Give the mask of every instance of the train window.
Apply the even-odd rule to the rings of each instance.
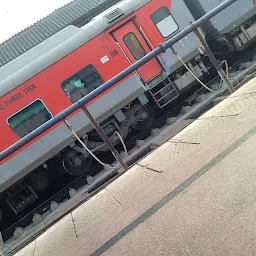
[[[93,65],[88,65],[77,73],[63,82],[61,86],[64,91],[68,96],[73,103],[77,101],[89,93],[97,88],[102,84],[104,83],[104,82],[100,75]]]
[[[156,26],[164,38],[167,38],[179,29],[178,25],[172,16],[170,12],[167,7],[162,7],[159,9],[151,15],[151,18],[153,22]]]
[[[19,138],[21,138],[25,136],[46,122],[52,118],[52,115],[44,104],[41,100],[37,100],[32,103],[21,110],[9,118],[8,118],[7,122],[11,128]]]
[[[136,60],[138,60],[142,58],[142,57],[146,55],[146,53],[144,49],[138,40],[134,33],[130,33],[124,36],[124,41],[127,46],[133,55]]]

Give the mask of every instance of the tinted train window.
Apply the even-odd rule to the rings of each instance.
[[[136,34],[130,33],[124,36],[124,41],[127,46],[133,55],[136,60],[138,60],[142,58],[142,57],[146,55],[146,53],[144,49],[140,43],[135,35]]]
[[[179,29],[179,28],[176,22],[172,16],[170,12],[167,7],[162,7],[159,9],[151,15],[151,18],[153,22],[156,26],[164,38],[165,38],[171,35]]]
[[[68,96],[73,103],[80,99],[89,93],[97,88],[102,84],[104,83],[104,82],[100,75],[97,71],[93,65],[88,65],[77,73],[63,82],[61,86],[62,86],[62,88]]]
[[[52,115],[41,100],[37,100],[32,103],[18,112],[12,116],[7,120],[8,123],[11,128],[19,138],[21,138],[25,136],[46,122],[52,118]]]

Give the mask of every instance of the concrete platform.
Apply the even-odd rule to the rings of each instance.
[[[41,255],[64,256],[129,255],[133,256],[156,255],[256,255],[256,152],[256,78],[215,107],[203,115],[182,131],[139,162],[112,184],[61,220],[15,256],[37,256]]]

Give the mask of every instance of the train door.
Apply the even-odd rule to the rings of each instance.
[[[130,21],[112,33],[117,41],[117,42],[123,53],[129,61],[130,63],[134,63],[141,58],[151,51],[149,47],[139,31],[135,25],[132,21]],[[158,59],[152,59],[137,70],[141,78],[144,82],[148,82],[157,76],[162,72],[162,68],[157,60]]]

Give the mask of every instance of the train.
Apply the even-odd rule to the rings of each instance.
[[[0,151],[4,150],[52,118],[57,114],[101,85],[144,56],[159,45],[190,25],[194,21],[219,4],[221,0],[123,0],[96,16],[88,23],[81,27],[70,25],[66,27],[24,53],[0,67]],[[59,175],[54,168],[52,163],[58,163],[66,174],[75,177],[87,174],[93,165],[92,156],[79,144],[64,123],[60,123],[2,161],[0,167],[0,229],[5,230],[12,219],[16,221],[26,214],[44,199],[45,192],[58,187]],[[131,131],[141,131],[150,128],[154,121],[154,111],[166,109],[177,99],[197,83],[196,79],[182,64],[172,50],[168,49],[165,53],[160,54],[108,90],[89,102],[86,106],[113,144],[116,145],[121,141],[114,135],[117,130],[124,140],[128,137]],[[256,39],[256,1],[246,0],[239,0],[201,27],[201,33],[211,46],[232,53],[246,49]],[[198,78],[202,79],[210,73],[211,65],[198,39],[191,33],[175,44],[174,48]],[[95,154],[107,152],[108,148],[99,136],[83,111],[80,110],[69,116],[68,121],[84,143]]]
[[[256,17],[255,8],[256,1],[252,0],[239,1],[239,0],[222,12],[217,15],[207,22],[202,25],[202,29],[210,45],[214,50],[214,46],[218,45],[220,47],[217,49],[223,49],[229,51],[227,52],[241,51],[245,49],[252,43],[255,41],[256,33]],[[223,0],[206,0],[208,1],[200,0],[183,0],[187,7],[190,11],[195,19],[197,19],[201,17],[212,9],[218,6]]]

